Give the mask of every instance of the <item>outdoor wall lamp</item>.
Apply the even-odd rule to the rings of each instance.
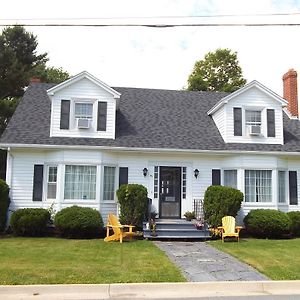
[[[146,177],[148,173],[148,169],[145,167],[143,170],[143,176]]]
[[[199,174],[199,170],[197,169],[194,170],[194,175],[196,179],[197,179],[197,178]]]

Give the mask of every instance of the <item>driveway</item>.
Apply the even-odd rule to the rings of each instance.
[[[191,282],[216,281],[254,281],[269,280],[268,278],[257,271],[253,268],[245,264],[240,262],[236,259],[228,254],[222,252],[210,246],[204,242],[192,242],[170,241],[153,241],[181,270],[186,279]]]

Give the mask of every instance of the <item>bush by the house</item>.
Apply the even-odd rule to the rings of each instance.
[[[19,236],[44,236],[47,232],[47,225],[50,219],[50,214],[46,209],[38,208],[27,208],[23,209],[20,209],[14,212],[11,217],[10,223],[13,233]]]
[[[244,218],[244,222],[247,232],[256,237],[269,238],[277,238],[289,233],[291,226],[291,221],[287,214],[283,212],[277,210],[263,209],[256,209],[258,210],[253,210],[249,212],[247,216]]]
[[[300,211],[294,211],[292,212],[288,212],[287,214],[291,221],[291,232],[292,232],[294,236],[300,236]]]
[[[204,208],[205,218],[208,222],[210,226],[215,228],[221,225],[223,217],[229,215],[235,217],[240,209],[241,208],[241,204],[243,200],[243,193],[236,189],[230,187],[213,185],[207,188],[204,197]]]
[[[63,237],[74,238],[91,238],[99,236],[103,229],[103,222],[101,214],[96,210],[91,208],[85,207],[74,206],[65,208],[60,211],[55,215],[54,222],[55,227],[59,230],[59,232]]]
[[[147,213],[148,205],[147,189],[143,185],[135,184],[130,184],[126,185],[122,185],[117,191],[118,200],[120,204],[120,222],[124,224],[130,224],[138,227],[142,227],[142,223],[144,218]]]
[[[10,201],[9,200],[9,188],[5,181],[4,181],[0,179],[0,233],[4,231],[6,226],[7,217],[7,213]]]

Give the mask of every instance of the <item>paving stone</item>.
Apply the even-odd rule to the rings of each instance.
[[[237,259],[210,246],[204,242],[176,242],[178,241],[171,242],[155,241],[154,243],[179,267],[188,281],[194,282],[205,281],[224,281],[241,280],[245,281],[258,280],[268,280],[268,278],[249,266],[238,261]]]

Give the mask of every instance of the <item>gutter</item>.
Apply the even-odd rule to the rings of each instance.
[[[104,150],[116,152],[122,151],[129,152],[134,152],[165,153],[178,153],[201,154],[220,154],[224,155],[237,154],[266,155],[291,156],[300,156],[300,152],[294,152],[272,151],[258,151],[236,150],[206,150],[188,149],[156,148],[149,148],[127,147],[99,146],[75,145],[62,145],[24,144],[6,144],[2,143],[4,144],[0,144],[0,149],[5,150],[12,148],[19,149],[23,148],[30,149],[54,149],[63,150],[67,149],[74,150]]]

